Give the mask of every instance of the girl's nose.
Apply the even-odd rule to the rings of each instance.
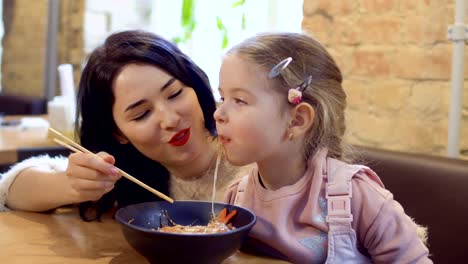
[[[223,107],[221,104],[215,111],[213,116],[216,122],[219,123],[225,123],[227,120],[227,118],[224,112]]]

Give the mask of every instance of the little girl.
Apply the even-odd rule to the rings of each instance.
[[[428,258],[428,250],[417,234],[417,225],[411,220],[372,170],[364,166],[349,164],[344,145],[346,95],[341,85],[342,75],[334,60],[320,43],[305,34],[291,33],[274,33],[255,36],[244,41],[230,50],[223,61],[220,72],[220,93],[223,101],[214,114],[219,137],[228,160],[235,165],[243,165],[256,162],[257,166],[251,173],[229,188],[226,201],[252,210],[257,216],[257,223],[251,231],[247,247],[261,253],[296,263],[419,263],[433,263]]]

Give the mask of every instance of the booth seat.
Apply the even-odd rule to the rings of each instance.
[[[436,263],[466,263],[468,259],[468,161],[464,160],[420,154],[414,154],[356,146],[357,152],[360,156],[360,163],[368,166],[378,174],[387,189],[393,193],[395,198],[404,208],[406,213],[418,223],[428,228],[428,246],[431,254],[430,258]]]
[[[45,98],[37,97],[26,96],[12,95],[1,93],[0,96],[0,112],[4,115],[39,115],[47,113],[47,101]]]

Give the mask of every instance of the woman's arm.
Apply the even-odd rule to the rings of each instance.
[[[51,171],[38,167],[33,167],[24,170],[17,175],[11,184],[6,199],[6,206],[11,209],[16,210],[32,211],[37,212],[44,211],[59,207],[68,204],[79,202],[76,191],[71,188],[64,171]]]
[[[45,174],[49,176],[56,176],[55,172],[64,172],[68,164],[67,158],[63,157],[59,157],[53,158],[45,155],[30,158],[16,164],[0,176],[0,211],[8,210],[7,206],[13,209],[17,209],[37,211],[29,206],[25,206],[25,203],[29,203],[31,199],[27,197],[33,196],[38,191],[44,191],[49,188],[42,188],[41,180],[51,179],[43,176]],[[36,203],[43,200],[38,200],[33,202]]]
[[[38,212],[53,209],[67,204],[98,200],[106,193],[113,189],[116,181],[120,178],[118,171],[113,165],[115,161],[111,154],[103,153],[98,153],[99,157],[84,153],[78,153],[72,154],[67,158],[34,157],[19,163],[3,175],[0,184],[0,211],[8,208],[12,209]]]

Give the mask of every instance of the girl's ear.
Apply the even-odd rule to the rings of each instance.
[[[291,111],[291,120],[289,128],[289,137],[290,139],[299,137],[304,135],[312,125],[314,121],[315,115],[315,111],[313,107],[308,103],[302,102],[295,106]]]
[[[129,142],[129,141],[120,131],[119,129],[118,131],[114,131],[113,134],[114,137],[120,144],[125,145],[123,144],[128,144]]]

